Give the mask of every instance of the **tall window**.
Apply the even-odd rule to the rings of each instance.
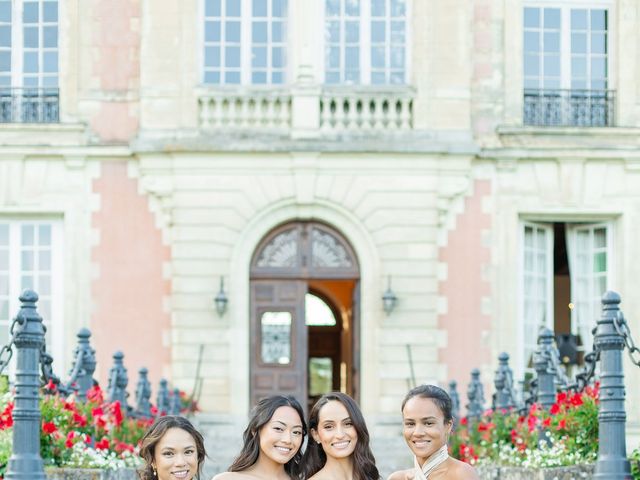
[[[528,117],[525,109],[525,123],[584,125],[602,126],[612,124],[613,93],[609,91],[608,55],[609,11],[600,1],[601,6],[583,5],[576,2],[567,2],[561,6],[528,6],[524,8],[523,67],[526,109],[527,100],[534,100],[541,109],[540,101],[546,105],[546,110],[530,111]],[[536,114],[546,115],[545,119],[530,118]]]
[[[325,0],[325,84],[402,84],[406,83],[408,57],[407,52],[407,9],[406,0]]]
[[[0,121],[7,122],[15,121],[28,122],[49,122],[58,120],[58,0],[0,0]]]
[[[518,368],[530,367],[531,356],[537,346],[537,336],[541,327],[548,327],[557,334],[571,334],[579,336],[584,351],[590,351],[593,343],[592,329],[601,313],[601,297],[611,286],[612,229],[610,224],[558,223],[523,222],[521,233],[521,320],[520,335],[523,355]]]
[[[24,289],[33,289],[39,294],[38,311],[43,318],[45,325],[54,325],[59,315],[61,286],[60,282],[61,270],[60,266],[61,258],[61,227],[58,222],[42,221],[9,221],[0,219],[0,344],[5,345],[9,337],[9,327],[20,307],[19,296]],[[47,342],[52,342],[52,330],[48,327]]]
[[[203,80],[205,84],[281,84],[286,81],[287,9],[287,0],[204,0],[204,76]]]

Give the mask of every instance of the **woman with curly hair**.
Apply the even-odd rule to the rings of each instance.
[[[215,476],[213,480],[239,480],[243,479],[288,480],[300,478],[300,461],[302,456],[300,451],[306,432],[306,427],[302,408],[297,400],[291,396],[275,395],[259,401],[252,411],[249,423],[243,434],[244,443],[241,451],[230,467],[228,471]]]
[[[203,462],[206,456],[203,437],[186,418],[177,416],[164,416],[157,419],[146,432],[141,440],[140,455],[144,462],[144,466],[138,471],[139,479],[144,480],[188,480],[199,479]]]
[[[369,444],[369,434],[363,416],[356,402],[348,395],[338,392],[332,392],[322,396],[313,407],[309,415],[309,427],[311,437],[303,459],[305,471],[305,478],[309,480],[378,480],[380,476],[372,453]]]

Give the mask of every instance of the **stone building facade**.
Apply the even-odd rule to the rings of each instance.
[[[39,289],[58,368],[68,368],[76,330],[89,325],[98,351],[98,378],[104,383],[113,350],[122,349],[130,372],[147,365],[155,382],[163,375],[187,391],[199,391],[202,427],[211,439],[237,437],[254,398],[268,391],[291,391],[307,401],[326,388],[340,388],[356,396],[380,445],[398,437],[400,400],[413,382],[467,383],[471,367],[480,367],[488,388],[498,352],[507,351],[518,377],[525,375],[539,325],[551,326],[558,334],[579,335],[587,348],[600,294],[608,288],[620,291],[632,331],[640,332],[640,300],[636,296],[640,249],[640,15],[637,0],[251,0],[0,0],[0,310],[0,323],[8,324],[22,286]],[[638,388],[628,388],[629,433],[634,436],[640,419]],[[398,299],[394,309],[385,313],[382,297],[389,287]],[[229,304],[221,315],[214,305],[221,283]],[[629,386],[640,385],[640,372],[627,366]],[[223,465],[231,452],[221,452],[216,461]]]

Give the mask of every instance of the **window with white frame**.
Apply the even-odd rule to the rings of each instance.
[[[0,87],[27,88],[58,88],[58,0],[0,0]]]
[[[604,6],[568,2],[555,6],[547,3],[537,6],[525,6],[524,11],[524,61],[524,88],[540,89],[606,90],[608,86],[608,57],[609,9]]]
[[[61,238],[61,223],[56,221],[4,220],[0,218],[0,344],[5,345],[9,337],[9,327],[20,307],[19,296],[25,288],[37,291],[39,298],[37,305],[38,311],[48,329],[47,336],[47,343],[52,344],[54,333],[49,326],[58,324],[60,320],[61,296],[61,257],[62,253]]]
[[[220,85],[255,84],[282,84],[286,81],[287,64],[286,60],[287,40],[287,25],[288,9],[287,0],[204,0],[204,59],[203,80],[204,84]]]
[[[407,0],[325,0],[325,84],[405,84],[407,80],[408,63],[407,46]]]
[[[549,327],[553,332],[579,336],[583,350],[590,351],[593,343],[592,330],[601,313],[601,297],[611,287],[612,279],[611,265],[613,228],[609,222],[591,224],[577,223],[521,222],[521,309],[520,336],[523,355],[519,362],[519,368],[530,368],[531,357],[536,348],[538,332],[541,327]]]

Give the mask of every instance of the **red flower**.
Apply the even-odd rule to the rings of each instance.
[[[13,426],[13,420],[12,413],[14,406],[13,402],[9,402],[2,413],[0,413],[0,430],[5,430],[3,429],[9,428]]]
[[[96,385],[87,390],[86,396],[89,401],[97,404],[101,404],[104,403],[104,398],[103,393],[99,386]]]
[[[74,444],[73,440],[76,436],[76,432],[72,431],[70,431],[67,436],[65,443],[65,447],[70,448],[72,448]]]
[[[87,424],[87,420],[86,416],[80,414],[74,411],[73,416],[73,422],[79,426],[84,428]]]
[[[468,425],[468,421],[467,417],[464,417],[460,419],[460,425]],[[152,407],[152,409],[154,408],[156,407]]]
[[[567,420],[563,419],[559,421],[557,428],[557,430],[565,429],[566,427],[566,421]]]
[[[537,424],[538,419],[534,416],[529,416],[528,419],[527,424],[529,432],[532,432],[535,428]]]
[[[555,415],[560,412],[560,407],[558,403],[555,403],[551,406],[550,411],[551,415]]]
[[[42,425],[42,429],[44,433],[49,434],[50,434],[54,433],[57,429],[56,425],[52,422],[44,422]]]
[[[570,399],[570,402],[572,405],[577,407],[578,406],[583,405],[583,402],[582,397],[579,393],[575,393]]]
[[[100,441],[95,444],[95,448],[98,450],[108,450],[110,446],[109,439],[105,437],[103,437]]]
[[[559,404],[566,402],[567,398],[567,393],[565,392],[560,392],[557,394],[557,398],[556,402]]]
[[[547,427],[550,426],[551,422],[551,418],[549,417],[545,418],[542,423],[543,425],[543,426]]]
[[[121,408],[120,401],[116,401],[111,404],[111,410],[113,414],[116,426],[120,426],[122,424],[123,420],[123,414]]]
[[[45,388],[46,391],[52,393],[56,392],[57,388],[57,387],[51,378],[46,385]]]

